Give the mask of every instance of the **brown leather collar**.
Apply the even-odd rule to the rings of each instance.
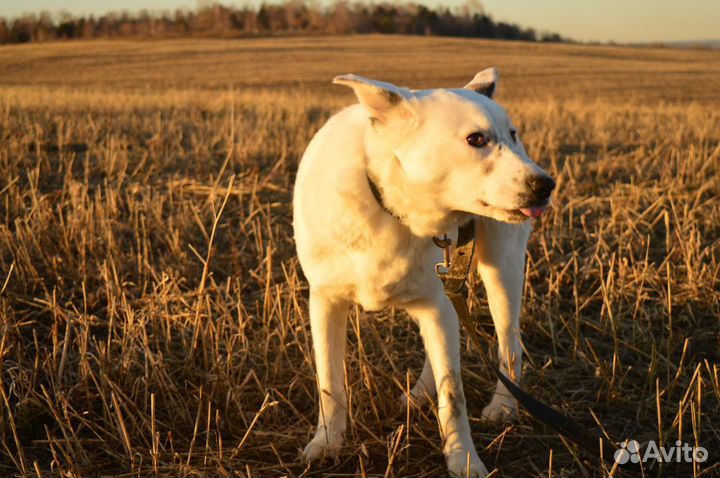
[[[366,171],[366,177],[371,191],[375,199],[382,209],[387,213],[398,220],[400,222],[402,222],[401,217],[393,212],[387,205],[384,200],[380,189],[376,183],[372,180]]]

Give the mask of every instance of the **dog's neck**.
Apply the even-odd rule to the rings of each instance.
[[[368,121],[364,136],[367,175],[377,189],[382,201],[380,205],[403,225],[409,228],[413,234],[423,237],[429,237],[442,235],[467,220],[469,215],[465,213],[442,208],[438,203],[438,195],[434,188],[412,182],[406,175],[396,154],[388,144]]]

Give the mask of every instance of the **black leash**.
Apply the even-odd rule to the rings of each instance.
[[[613,451],[618,448],[599,435],[590,434],[585,427],[528,394],[500,371],[497,367],[493,366],[493,371],[517,401],[536,419],[577,445],[589,455],[606,463],[614,464]],[[481,350],[481,342],[475,330],[467,304],[467,290],[466,279],[470,271],[475,244],[474,219],[459,227],[457,244],[453,251],[449,264],[443,263],[437,265],[436,270],[443,281],[446,294],[451,301],[470,339],[478,350]],[[621,467],[642,473],[641,465],[629,461]],[[434,240],[439,247],[449,248],[451,243],[446,238]],[[445,257],[450,256],[446,250]],[[438,271],[442,267],[446,271]]]
[[[530,395],[521,388],[494,365],[491,369],[520,405],[527,410],[532,417],[552,429],[576,445],[591,458],[605,464],[607,469],[612,474],[620,468],[625,474],[637,476],[694,476],[693,464],[686,462],[662,462],[642,463],[641,459],[636,462],[627,459],[615,461],[615,453],[623,448],[620,444],[611,442],[598,433],[593,433],[586,427]],[[452,243],[446,236],[443,240],[434,238],[435,244],[444,249],[445,262],[436,265],[436,271],[443,281],[446,294],[451,301],[473,345],[480,351],[482,344],[476,331],[468,308],[466,279],[470,271],[475,244],[475,222],[472,220],[459,227],[457,244],[451,255],[448,250]],[[720,460],[716,459],[703,462],[704,472],[716,467],[720,467]],[[637,449],[636,453],[643,457],[645,450]]]
[[[512,395],[533,417],[576,445],[587,454],[589,458],[598,459],[612,470],[621,469],[632,474],[642,476],[658,472],[643,467],[642,463],[628,460],[624,463],[615,462],[614,450],[619,450],[619,445],[611,442],[599,434],[591,434],[587,428],[579,424],[574,420],[533,397],[518,386],[495,366],[491,369]],[[445,293],[452,303],[460,320],[474,346],[480,351],[482,345],[473,323],[467,304],[468,291],[466,281],[470,271],[475,244],[475,221],[471,220],[459,227],[457,243],[451,254],[450,249],[452,242],[447,236],[440,238],[433,238],[434,243],[444,250],[444,261],[435,265],[436,272],[443,282]],[[401,222],[401,218],[387,207],[378,186],[367,176],[369,187],[377,202],[384,211]],[[703,463],[706,470],[718,465],[718,460]],[[688,470],[684,475],[691,476],[694,471]]]

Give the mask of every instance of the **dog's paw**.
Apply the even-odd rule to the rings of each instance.
[[[518,412],[517,404],[516,400],[501,396],[495,395],[489,404],[482,410],[482,419],[500,423],[512,421],[517,418]]]
[[[408,397],[407,393],[402,393],[397,397],[396,402],[398,404],[398,408],[402,411],[407,409],[408,404],[409,400],[411,405],[418,405],[419,403],[417,399],[411,395]]]
[[[429,393],[424,390],[416,392],[414,388],[410,393],[409,398],[406,393],[402,393],[397,399],[397,403],[399,404],[401,410],[406,410],[408,403],[408,399],[410,399],[410,403],[412,406],[419,407],[423,406],[428,403],[429,399],[435,399],[434,394]]]
[[[343,434],[330,431],[328,431],[323,427],[317,431],[312,440],[307,444],[302,453],[302,459],[306,462],[321,460],[325,457],[335,457],[343,443]]]
[[[488,474],[488,470],[478,456],[474,449],[468,450],[459,449],[447,456],[447,463],[448,471],[451,477],[476,478],[485,478]]]
[[[410,397],[405,393],[401,394],[397,400],[402,409],[406,409],[408,402],[409,397],[412,405],[417,406],[422,406],[430,400],[434,400],[436,396],[435,386],[429,387],[419,379],[418,382],[414,385],[410,391]]]

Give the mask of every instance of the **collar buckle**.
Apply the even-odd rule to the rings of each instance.
[[[437,237],[433,236],[433,243],[438,247],[443,249],[443,262],[435,263],[435,272],[438,277],[443,278],[449,272],[451,255],[451,250],[452,240],[446,236],[448,234],[444,234],[442,238]]]

